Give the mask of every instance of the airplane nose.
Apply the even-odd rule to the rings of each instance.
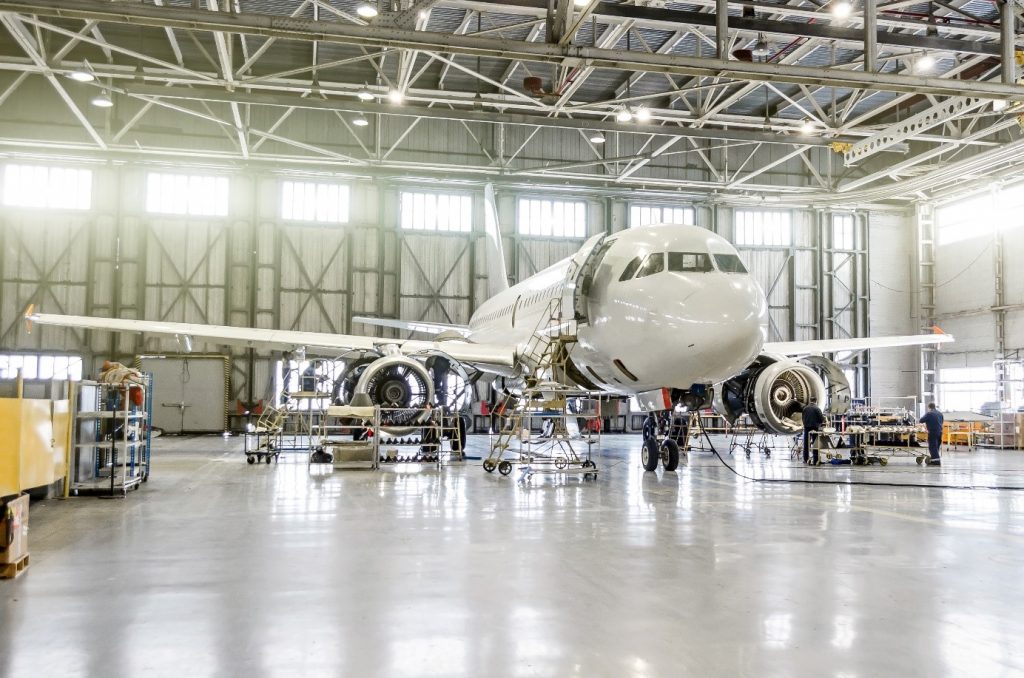
[[[755,282],[748,277],[724,274],[705,288],[696,291],[680,302],[680,312],[691,320],[685,328],[680,327],[672,344],[680,354],[678,358],[680,364],[699,365],[696,381],[717,381],[736,374],[749,365],[759,353],[767,335],[767,305],[764,296]]]
[[[732,357],[730,362],[741,363],[745,366],[756,357],[766,337],[767,305],[763,294],[753,281],[745,277],[738,280],[729,281],[727,286],[723,286],[717,296],[717,310],[711,315],[712,323],[708,338],[715,352]]]

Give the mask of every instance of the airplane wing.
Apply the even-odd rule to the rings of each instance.
[[[437,342],[429,341],[389,339],[351,335],[169,322],[37,313],[30,307],[25,313],[26,322],[84,329],[183,337],[249,347],[261,346],[292,350],[301,348],[346,350],[359,349],[374,349],[384,345],[396,345],[403,354],[410,355],[429,350],[442,351],[458,361],[478,366],[513,367],[516,361],[516,349],[515,345],[483,344],[453,340]]]
[[[770,342],[763,345],[763,352],[793,356],[863,350],[868,349],[907,346],[934,345],[956,341],[953,336],[941,333],[932,334],[884,337],[872,337],[780,342]]]
[[[378,326],[437,335],[446,332],[454,332],[466,337],[471,332],[468,326],[437,323],[422,321],[411,321],[361,316],[353,316],[352,320],[365,325]]]

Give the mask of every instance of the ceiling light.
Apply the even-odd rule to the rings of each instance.
[[[369,91],[365,89],[359,91],[357,95],[358,98],[363,101],[370,101],[374,99],[374,95]]]
[[[919,57],[914,65],[914,72],[927,72],[934,68],[936,63],[935,58],[930,55],[926,54]]]
[[[367,3],[363,3],[357,7],[356,12],[359,16],[367,19],[375,17],[378,15],[378,11],[376,7]]]
[[[596,144],[600,144],[605,143],[606,140],[604,135],[599,132],[593,132],[589,137],[589,142]]]
[[[992,103],[992,110],[998,112],[1003,111],[1007,109],[1009,102],[1005,100],[994,100]]]
[[[810,120],[806,120],[802,122],[800,129],[801,134],[806,135],[813,135],[816,131],[816,127]]]
[[[584,7],[590,4],[591,0],[574,0],[574,5],[578,7]]]
[[[71,79],[80,82],[91,82],[95,80],[95,76],[90,72],[86,70],[76,70],[70,72],[67,76]]]
[[[113,101],[107,93],[108,92],[104,91],[102,93],[96,96],[91,99],[91,104],[97,107],[104,108],[109,108],[113,106]]]
[[[352,122],[355,126],[361,127],[365,127],[369,125],[369,121],[362,115],[359,115],[353,119]]]
[[[618,110],[615,117],[616,121],[622,123],[629,123],[632,119],[632,113],[628,109],[623,107]]]
[[[853,7],[847,0],[838,0],[832,4],[831,10],[833,15],[836,19],[846,19],[851,15]]]
[[[650,121],[651,117],[651,113],[649,108],[644,107],[640,107],[636,109],[635,114],[636,119],[640,122],[646,122]]]
[[[404,98],[404,94],[399,90],[393,89],[389,91],[388,96],[389,101],[395,104],[399,104],[403,102]]]
[[[758,38],[752,51],[752,54],[758,56],[766,56],[769,52],[768,43],[763,33],[758,34]]]

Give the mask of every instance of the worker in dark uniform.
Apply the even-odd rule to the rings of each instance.
[[[940,456],[940,448],[942,439],[944,419],[943,415],[936,407],[934,403],[929,403],[925,414],[918,420],[926,426],[930,458],[925,462],[929,465],[933,465],[937,466],[941,465]]]
[[[823,412],[817,404],[811,403],[802,409],[802,419],[804,435],[803,442],[803,460],[806,465],[810,460],[810,442],[812,433],[816,435],[824,424],[825,420]],[[813,462],[816,464],[818,460],[818,453],[815,449]]]

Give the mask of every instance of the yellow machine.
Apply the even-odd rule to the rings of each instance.
[[[13,398],[0,398],[0,494],[17,494],[24,490],[47,486],[66,476],[70,431],[70,400],[31,399],[22,397],[22,386],[19,378],[17,396]]]

